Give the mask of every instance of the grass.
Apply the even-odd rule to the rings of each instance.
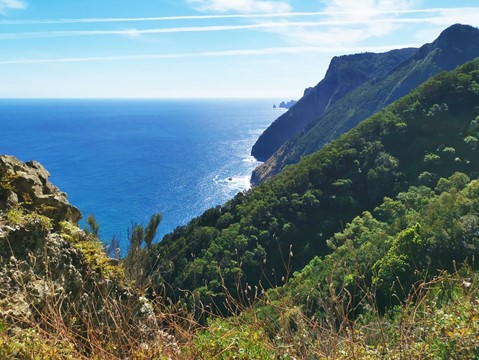
[[[224,296],[228,305],[236,310],[236,315],[225,317],[212,314],[198,304],[194,307],[172,302],[157,293],[156,300],[149,300],[114,279],[102,283],[97,275],[83,279],[93,285],[88,292],[84,289],[74,296],[62,290],[55,280],[42,277],[15,276],[16,294],[0,288],[0,296],[12,304],[19,295],[32,300],[31,283],[40,284],[46,289],[41,307],[33,299],[29,305],[30,315],[21,314],[0,320],[0,357],[24,359],[303,359],[424,359],[473,358],[479,356],[479,275],[466,266],[453,274],[442,273],[430,281],[417,283],[400,304],[381,314],[376,308],[374,291],[368,288],[361,304],[365,311],[353,317],[347,292],[324,299],[323,317],[319,318],[307,317],[302,308],[283,295],[284,289],[279,287],[266,292],[255,291],[256,295],[245,302],[235,301],[226,291]],[[18,262],[9,266],[26,275],[24,263]]]

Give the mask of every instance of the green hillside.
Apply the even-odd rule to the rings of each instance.
[[[479,56],[479,30],[473,27],[464,25],[453,25],[442,32],[440,36],[434,42],[424,45],[410,58],[385,75],[363,83],[344,96],[331,106],[323,115],[312,121],[304,131],[291,139],[280,148],[263,164],[256,169],[252,176],[252,181],[256,184],[278,173],[287,165],[297,163],[304,156],[313,153],[355,126],[360,122],[406,94],[434,75],[442,71],[449,71],[462,64]]]
[[[479,319],[478,278],[475,256],[479,247],[479,180],[470,181],[466,174],[456,173],[447,179],[441,178],[433,187],[414,186],[394,199],[388,198],[372,212],[365,212],[327,241],[332,253],[323,258],[316,258],[282,287],[272,289],[256,299],[254,308],[245,310],[240,319],[247,324],[254,324],[273,339],[274,348],[288,351],[292,358],[377,359],[421,359],[426,358],[443,359],[476,358],[479,354]]]
[[[156,289],[169,283],[172,295],[183,294],[178,289],[193,291],[204,298],[224,293],[225,288],[237,298],[248,285],[266,288],[284,283],[291,271],[300,270],[316,256],[323,256],[331,252],[326,240],[344,228],[348,222],[365,211],[371,211],[382,203],[385,196],[393,197],[412,186],[435,184],[441,178],[447,178],[459,171],[472,178],[477,178],[479,167],[478,149],[479,111],[479,61],[473,61],[450,73],[441,73],[408,95],[365,121],[318,152],[305,158],[297,165],[288,167],[270,182],[262,184],[249,193],[239,195],[223,206],[209,210],[186,226],[178,228],[150,250],[158,256],[154,270],[145,274]]]
[[[347,359],[471,359],[479,357],[479,277],[475,258],[479,243],[479,59],[439,75],[298,164],[286,168],[279,176],[218,208],[210,209],[186,226],[178,229],[157,245],[152,242],[162,217],[156,213],[146,227],[137,224],[130,232],[130,249],[126,259],[109,259],[97,236],[99,227],[91,216],[84,231],[76,225],[82,214],[67,201],[66,195],[48,181],[49,172],[35,161],[23,163],[11,156],[0,156],[0,359]]]
[[[324,312],[324,306],[320,300],[329,297],[332,291],[339,297],[347,292],[358,304],[365,295],[362,289],[374,289],[377,306],[382,309],[403,300],[415,283],[429,279],[443,271],[454,272],[461,263],[467,260],[472,261],[479,248],[479,239],[477,235],[479,214],[479,184],[477,180],[471,181],[464,173],[456,173],[449,178],[441,178],[436,186],[413,186],[408,191],[398,194],[394,199],[388,198],[372,212],[365,212],[348,224],[342,232],[337,233],[327,241],[332,253],[321,259],[317,257],[300,272],[296,273],[288,285],[287,294],[293,298],[296,304],[304,304],[310,315]],[[356,305],[354,313],[358,314],[366,309]]]

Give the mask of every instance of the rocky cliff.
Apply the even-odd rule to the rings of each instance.
[[[369,80],[386,74],[396,66],[413,55],[416,49],[401,49],[379,54],[369,53],[342,56],[333,58],[324,79],[313,88],[306,89],[302,98],[285,113],[276,120],[266,129],[253,146],[251,154],[260,161],[265,161],[283,144],[301,131],[312,121],[320,116],[339,99],[359,85]]]
[[[479,56],[479,29],[470,26],[457,24],[450,27],[442,32],[440,36],[434,42],[424,45],[412,56],[382,76],[366,81],[359,85],[332,104],[322,115],[310,122],[304,130],[286,142],[263,164],[253,171],[252,183],[256,184],[278,173],[287,165],[296,163],[303,157],[317,151],[327,144],[355,126],[360,122],[406,94],[434,75],[442,71],[449,71],[462,64]]]
[[[288,109],[289,109],[294,106],[297,102],[298,101],[292,100],[288,101],[282,101],[278,106],[279,108]]]

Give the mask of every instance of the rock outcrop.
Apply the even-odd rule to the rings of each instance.
[[[24,163],[12,156],[0,156],[0,328],[0,358],[29,358],[37,356],[31,353],[32,348],[44,350],[37,358],[75,358],[75,354],[85,356],[98,350],[95,344],[129,343],[132,337],[140,344],[144,342],[160,347],[172,341],[163,330],[151,310],[151,303],[126,280],[123,267],[118,260],[112,261],[104,251],[104,246],[93,232],[88,232],[79,228],[77,223],[81,217],[80,211],[69,203],[65,194],[48,181],[49,173],[41,164],[35,161]],[[134,358],[135,344],[123,348],[112,344],[111,357],[104,355],[100,358]],[[19,335],[27,333],[31,335],[28,339]]]
[[[297,102],[298,101],[292,100],[288,101],[282,101],[278,106],[279,108],[288,109],[289,109],[294,106]]]
[[[26,209],[33,210],[40,214],[51,218],[57,222],[66,221],[77,223],[81,218],[81,213],[77,208],[69,204],[66,194],[53,185],[48,179],[50,174],[41,164],[36,161],[31,161],[24,163],[12,156],[0,156],[0,186],[2,193],[0,193],[0,210],[7,210],[19,205]]]
[[[66,194],[62,192],[48,180],[50,173],[39,163],[35,161],[24,163],[12,156],[0,156],[0,318],[15,321],[33,321],[50,303],[62,298],[76,298],[80,307],[82,306],[81,295],[86,292],[91,294],[95,285],[101,287],[106,286],[105,279],[109,277],[119,279],[120,273],[115,267],[102,267],[108,263],[108,257],[103,251],[99,240],[81,230],[77,224],[81,217],[80,211],[68,202]],[[93,284],[91,273],[97,273],[97,282]]]

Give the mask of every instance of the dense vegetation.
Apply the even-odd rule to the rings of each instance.
[[[281,171],[286,165],[297,163],[303,156],[314,153],[328,143],[395,100],[405,95],[432,76],[442,71],[449,71],[462,64],[479,56],[479,30],[470,26],[460,25],[454,25],[444,31],[433,43],[424,45],[408,60],[402,63],[385,75],[363,83],[339,99],[322,115],[313,120],[305,130],[283,145],[267,162],[256,169],[253,174],[252,179],[255,184]]]
[[[447,179],[441,178],[433,189],[426,186],[412,187],[406,192],[401,193],[394,199],[388,198],[371,213],[366,211],[347,225],[344,231],[337,233],[327,241],[333,253],[323,258],[316,257],[302,271],[295,273],[287,288],[287,294],[293,298],[296,304],[304,304],[309,315],[324,313],[325,300],[334,294],[338,303],[345,303],[352,301],[350,311],[354,311],[356,315],[366,309],[354,304],[360,303],[365,294],[364,289],[374,292],[377,307],[383,310],[405,297],[415,283],[428,280],[437,275],[439,271],[454,272],[459,264],[467,260],[473,261],[479,247],[479,181],[471,181],[465,174],[456,173]]]
[[[364,122],[317,153],[302,160],[300,164],[286,168],[279,176],[246,194],[241,194],[223,206],[209,210],[186,226],[178,229],[152,248],[158,259],[154,271],[145,274],[153,283],[153,289],[169,284],[171,290],[170,295],[181,295],[179,289],[192,291],[204,300],[224,292],[225,288],[236,298],[242,298],[249,285],[265,288],[285,283],[291,271],[301,270],[315,256],[323,256],[331,252],[326,241],[364,211],[371,211],[382,203],[385,196],[392,197],[412,186],[431,185],[441,178],[448,178],[456,172],[461,172],[472,178],[476,178],[479,170],[478,146],[479,84],[479,61],[474,61],[450,73],[442,73],[413,92]]]
[[[448,179],[441,178],[431,187],[413,187],[393,199],[387,198],[374,211],[355,218],[344,230],[330,239],[331,255],[315,259],[284,286],[269,290],[253,299],[250,307],[237,302],[225,292],[225,298],[242,313],[225,318],[206,313],[210,318],[205,326],[197,322],[198,317],[188,309],[170,305],[160,295],[155,302],[137,295],[142,290],[126,285],[122,273],[134,264],[125,262],[113,266],[101,251],[95,235],[99,226],[90,217],[88,232],[83,232],[71,223],[63,223],[58,233],[53,233],[54,221],[43,215],[22,211],[22,203],[5,213],[0,211],[1,231],[11,231],[0,239],[17,245],[15,249],[2,248],[2,254],[11,258],[1,262],[2,286],[0,301],[0,357],[11,359],[115,359],[124,358],[147,359],[348,359],[353,358],[424,359],[476,358],[479,354],[479,278],[472,268],[461,264],[460,260],[468,259],[472,266],[479,241],[479,182],[456,172]],[[131,240],[145,243],[145,250],[161,218],[156,214],[145,229],[138,224]],[[75,282],[69,278],[68,272],[87,269]],[[436,273],[434,268],[455,270],[451,276],[443,270]],[[138,248],[132,247],[130,252],[138,256]],[[26,247],[21,251],[22,234]],[[46,249],[47,259],[40,257]],[[133,278],[137,274],[126,271]]]

